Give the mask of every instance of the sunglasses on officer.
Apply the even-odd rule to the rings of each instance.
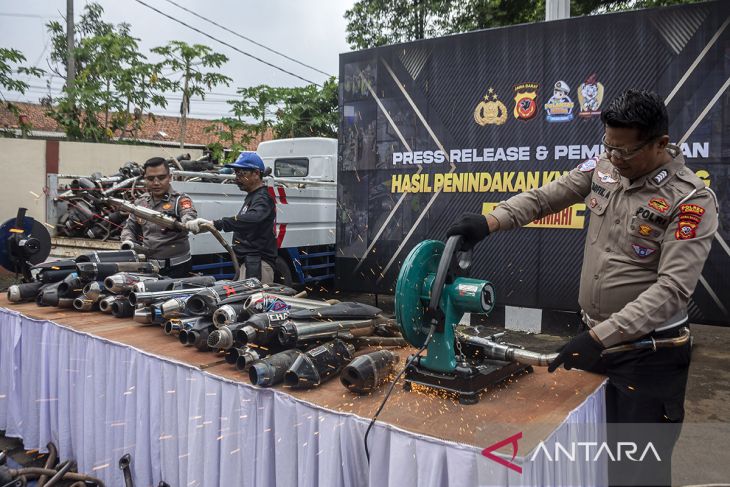
[[[155,181],[156,180],[161,182],[167,179],[170,175],[168,174],[165,174],[161,175],[157,175],[145,176],[144,178],[147,182],[151,183]]]
[[[655,141],[659,137],[653,137],[640,144],[640,145],[632,149],[627,149],[610,145],[606,141],[606,135],[604,134],[602,138],[602,145],[604,146],[605,152],[608,158],[620,159],[624,161],[627,161],[635,157],[648,145]]]

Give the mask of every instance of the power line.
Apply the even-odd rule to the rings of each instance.
[[[16,13],[8,12],[0,12],[0,16],[9,17],[33,18],[45,19],[54,18],[60,18],[60,16],[58,15],[53,16],[33,14]]]
[[[189,13],[238,37],[248,41],[271,52],[281,56],[291,61],[313,70],[326,76],[330,77],[333,76],[317,68],[302,62],[286,55],[281,52],[260,43],[220,24],[201,15],[179,4],[172,0],[164,0],[167,2]]]
[[[245,55],[260,62],[308,83],[320,86],[320,85],[314,82],[260,58],[244,51],[201,30],[163,12],[141,0],[134,0],[138,3],[141,4],[165,17],[201,34],[240,53]]]

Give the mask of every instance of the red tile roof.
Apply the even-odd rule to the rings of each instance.
[[[141,127],[134,136],[128,131],[124,138],[130,139],[164,141],[174,142],[179,140],[180,128],[180,117],[174,117],[158,115],[145,115]],[[20,114],[31,126],[31,131],[56,132],[64,133],[56,121],[46,115],[47,108],[38,104],[16,102],[15,106],[19,109]],[[186,144],[206,145],[218,141],[218,137],[211,133],[206,133],[205,128],[215,123],[211,120],[188,118],[186,129]],[[11,129],[19,129],[19,120],[4,104],[0,104],[0,128]],[[261,140],[271,140],[274,136],[269,130],[263,137],[255,140],[249,144],[248,149],[255,150]],[[116,132],[115,137],[121,136],[120,130]],[[221,130],[225,129],[222,125],[218,124]],[[167,137],[162,136],[159,132],[165,133]],[[229,146],[228,142],[222,145]]]

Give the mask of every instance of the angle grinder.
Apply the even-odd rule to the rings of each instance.
[[[465,312],[488,314],[493,309],[496,296],[494,286],[488,281],[466,277],[471,261],[471,252],[460,252],[462,236],[452,236],[446,242],[427,240],[420,243],[409,253],[400,270],[396,286],[395,303],[397,323],[405,339],[416,348],[426,346],[426,355],[409,358],[405,372],[405,389],[410,390],[413,383],[457,394],[462,405],[476,403],[482,390],[517,373],[532,370],[530,365],[509,360],[496,359],[493,354],[487,354],[484,346],[476,346],[455,330]],[[496,344],[493,338],[486,343]]]

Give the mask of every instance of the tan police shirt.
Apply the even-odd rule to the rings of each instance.
[[[500,230],[515,228],[580,202],[585,202],[590,213],[579,292],[579,303],[588,322],[605,347],[635,339],[663,326],[686,317],[688,301],[698,281],[718,225],[718,209],[714,194],[685,164],[679,147],[670,144],[667,149],[672,157],[671,162],[632,182],[622,177],[605,156],[586,161],[562,177],[540,188],[517,195],[500,204],[491,214],[499,221]]]
[[[147,257],[151,259],[158,259],[179,258],[190,255],[190,247],[187,231],[178,231],[166,229],[130,214],[121,233],[121,241],[129,240],[138,243],[145,249]],[[172,189],[159,200],[155,200],[150,193],[145,193],[135,200],[134,204],[164,213],[179,219],[183,224],[197,217],[197,212],[190,197],[183,193],[179,193]]]

